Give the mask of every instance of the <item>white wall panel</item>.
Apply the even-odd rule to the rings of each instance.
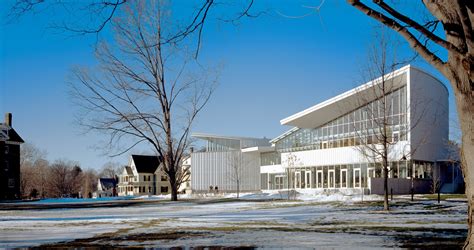
[[[420,70],[414,69],[410,71],[409,95],[410,105],[410,121],[412,129],[410,139],[413,152],[412,158],[418,160],[435,161],[446,157],[446,153],[445,149],[447,144],[449,131],[449,125],[448,92],[445,86],[438,80]]]
[[[191,186],[193,191],[209,191],[209,186],[218,187],[220,191],[236,191],[236,182],[234,177],[233,179],[233,164],[241,164],[240,169],[241,176],[240,179],[240,187],[241,191],[250,191],[259,190],[260,186],[260,168],[259,170],[260,159],[258,153],[245,153],[243,154],[239,151],[227,151],[223,152],[197,152],[192,154],[192,163],[191,167],[192,179]]]
[[[283,173],[285,172],[285,168],[280,164],[281,165],[271,165],[261,166],[260,169],[260,173],[268,173],[272,174],[279,173]]]
[[[331,165],[336,165],[357,163],[370,162],[356,147],[342,147],[340,148],[335,148],[315,150],[302,151],[287,153],[282,153],[282,167],[288,167],[288,158],[294,156],[294,167],[320,166]],[[408,155],[410,148],[407,142],[399,142],[390,149],[389,148],[389,161],[399,161],[404,155]]]

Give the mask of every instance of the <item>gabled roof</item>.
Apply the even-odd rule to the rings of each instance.
[[[111,189],[115,187],[116,187],[117,181],[115,178],[100,178],[99,180],[101,184],[101,186],[105,189]]]
[[[18,134],[14,129],[7,125],[2,123],[0,123],[0,140],[3,140],[9,142],[24,143],[24,141]]]
[[[24,143],[24,141],[13,128],[11,128],[8,133],[9,139],[8,141],[22,143]]]
[[[143,155],[131,155],[132,159],[134,163],[138,173],[154,173],[159,166],[161,162],[157,156]]]
[[[381,81],[382,77],[379,77],[360,86],[343,93],[325,101],[304,110],[281,120],[280,123],[283,125],[289,125],[301,128],[315,128],[324,124],[336,118],[341,115],[349,112],[360,106],[360,96],[363,96],[365,101],[368,102],[375,100],[379,96],[375,94],[374,87],[378,85]],[[403,67],[384,76],[384,79],[389,80],[393,90],[406,84],[407,82],[406,73],[413,69],[421,71],[409,65]],[[405,75],[405,79],[401,78]]]
[[[127,175],[133,175],[133,171],[132,170],[129,166],[125,166],[125,169],[127,173]]]

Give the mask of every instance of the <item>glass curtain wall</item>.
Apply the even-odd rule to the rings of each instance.
[[[378,129],[373,121],[384,117],[381,99],[369,103],[317,128],[311,129],[298,129],[274,143],[278,152],[288,152],[332,148],[355,146],[368,143],[377,143],[374,136]],[[383,178],[383,170],[380,163],[356,163],[341,165],[318,166],[299,168],[291,168],[287,173],[279,174],[262,174],[262,181],[266,180],[266,184],[261,186],[270,189],[287,189],[289,184],[290,188],[366,188],[370,186],[370,178]],[[390,93],[386,97],[388,110],[387,115],[392,142],[407,140],[407,94],[406,85]],[[399,161],[389,163],[389,178],[431,178],[433,163],[418,161]],[[265,163],[271,163],[270,160],[265,159]]]
[[[299,129],[275,143],[276,149],[281,152],[288,152],[341,147],[354,146],[360,145],[362,140],[372,141],[374,135],[378,129],[374,128],[373,119],[380,119],[384,116],[383,112],[380,112],[381,100],[379,99],[348,113],[341,116],[334,120],[314,129]],[[406,136],[407,128],[407,102],[406,85],[388,94],[386,98],[389,103],[387,104],[388,110],[387,115],[388,119],[389,129],[392,133],[392,140],[407,140]]]

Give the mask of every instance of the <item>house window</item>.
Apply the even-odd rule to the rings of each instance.
[[[14,188],[15,186],[15,179],[11,178],[9,179],[8,180],[8,187],[10,188]]]
[[[143,181],[147,181],[147,177],[145,176],[143,176]]]
[[[151,187],[148,187],[148,192],[151,193],[152,191],[151,192]]]
[[[9,161],[7,160],[5,160],[5,166],[4,164],[5,170],[6,171],[10,170],[9,169]]]
[[[161,181],[167,181],[167,176],[163,175],[161,175]]]
[[[5,145],[5,154],[6,156],[9,152],[9,146],[7,145]]]
[[[168,193],[168,187],[166,186],[161,186],[161,193]]]

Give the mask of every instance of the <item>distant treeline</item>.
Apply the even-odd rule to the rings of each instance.
[[[119,165],[114,163],[106,163],[99,172],[94,169],[83,169],[78,162],[66,160],[57,160],[51,163],[46,160],[46,153],[33,145],[26,143],[21,146],[21,158],[20,165],[21,169],[20,184],[22,199],[49,198],[69,197],[78,198],[89,198],[97,189],[98,178],[103,177],[114,178],[119,172]]]

